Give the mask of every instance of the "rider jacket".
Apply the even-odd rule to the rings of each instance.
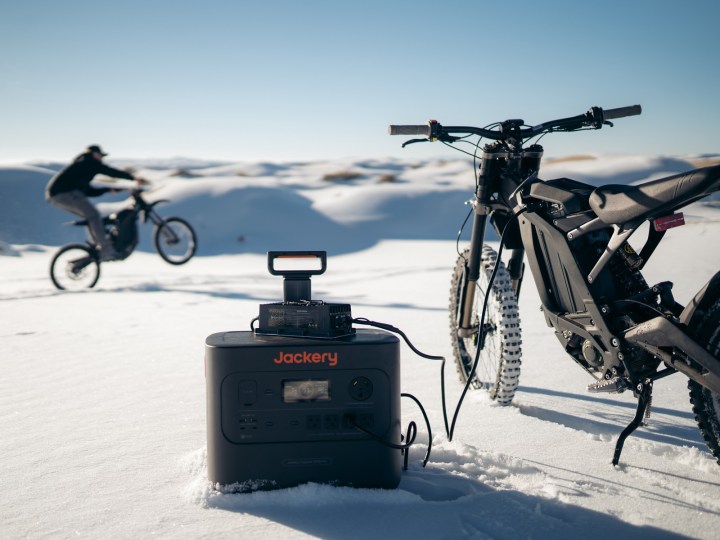
[[[92,153],[88,152],[80,155],[69,165],[55,175],[50,181],[46,189],[46,193],[49,198],[59,194],[76,190],[80,191],[86,195],[92,197],[101,195],[109,191],[109,188],[94,188],[89,185],[93,178],[98,174],[103,174],[112,177],[132,180],[134,177],[130,173],[110,167],[93,157]]]

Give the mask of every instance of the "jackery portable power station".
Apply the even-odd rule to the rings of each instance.
[[[266,318],[256,331],[235,331],[212,334],[206,340],[207,434],[208,478],[220,489],[239,492],[288,487],[308,482],[372,488],[396,488],[401,477],[402,453],[396,446],[401,442],[399,341],[393,334],[380,330],[352,329],[347,321],[342,322],[336,313],[350,313],[350,305],[321,304],[343,308],[318,310],[297,319],[298,306],[319,304],[310,300],[309,276],[325,270],[325,252],[270,252],[267,265],[286,279],[284,304],[265,304],[275,323]],[[279,271],[275,266],[284,256],[294,258],[320,258],[321,270]],[[290,318],[277,314],[286,304]],[[287,285],[288,279],[307,282]],[[290,320],[292,324],[282,325],[277,320]]]

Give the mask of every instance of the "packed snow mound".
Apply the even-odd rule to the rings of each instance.
[[[0,240],[10,243],[38,243],[53,244],[60,243],[64,237],[56,231],[57,227],[48,227],[49,223],[59,222],[64,218],[67,222],[67,217],[62,218],[64,213],[49,206],[45,201],[44,191],[47,183],[54,173],[51,169],[29,165],[0,165]]]

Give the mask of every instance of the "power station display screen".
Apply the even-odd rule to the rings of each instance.
[[[330,401],[330,380],[287,380],[283,382],[283,403],[296,403],[300,401]]]
[[[282,392],[283,402],[288,403],[315,401],[330,401],[330,380],[284,380],[282,386]]]

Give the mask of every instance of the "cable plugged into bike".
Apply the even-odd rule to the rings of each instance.
[[[458,237],[458,255],[451,286],[450,329],[455,362],[465,388],[448,433],[451,438],[459,407],[468,390],[485,389],[496,402],[507,406],[512,400],[519,383],[522,341],[517,299],[528,263],[538,291],[544,315],[566,354],[594,378],[589,391],[619,393],[631,388],[639,402],[635,417],[618,437],[612,462],[618,464],[625,440],[649,413],[654,382],[679,371],[689,378],[690,400],[701,432],[714,456],[720,461],[720,309],[720,271],[684,307],[676,302],[671,292],[672,282],[648,285],[641,271],[668,229],[685,223],[678,210],[720,190],[720,166],[711,166],[639,184],[595,186],[567,178],[544,180],[539,177],[543,148],[537,141],[549,133],[594,130],[613,125],[613,120],[642,114],[640,105],[610,109],[591,107],[586,113],[532,125],[516,118],[481,127],[445,126],[434,120],[422,125],[389,125],[390,135],[419,135],[426,138],[407,141],[438,141],[472,156],[476,167],[475,195]],[[650,223],[648,238],[638,254],[627,241],[646,221]],[[500,238],[498,251],[483,243],[488,219]],[[463,251],[459,247],[462,230],[467,222],[472,222],[471,244]],[[500,258],[504,248],[510,251],[507,267]],[[454,144],[470,145],[471,151],[455,148]]]
[[[215,333],[206,338],[206,357],[208,478],[218,489],[241,492],[288,487],[308,482],[329,483],[337,485],[394,489],[399,483],[403,464],[407,468],[409,450],[417,435],[417,425],[411,421],[404,436],[401,432],[400,403],[402,397],[410,398],[420,407],[428,429],[428,447],[423,466],[429,458],[432,438],[429,422],[420,402],[413,395],[400,393],[400,373],[399,340],[392,332],[404,334],[391,326],[351,317],[351,306],[311,299],[311,277],[325,273],[327,252],[321,251],[268,252],[268,271],[283,278],[284,301],[260,305],[258,317],[252,321],[250,330]],[[377,326],[373,329],[354,329],[353,323]]]

